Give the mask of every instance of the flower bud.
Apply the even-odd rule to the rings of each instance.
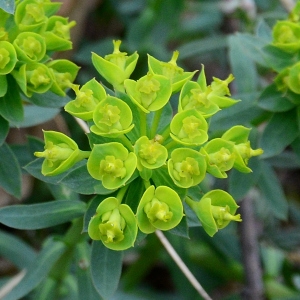
[[[137,235],[137,222],[133,212],[129,206],[124,204],[119,204],[118,199],[114,197],[109,197],[102,201],[97,208],[96,213],[91,219],[89,223],[88,229],[88,233],[90,237],[94,240],[101,240],[106,247],[113,250],[124,250],[128,248],[133,246]]]
[[[7,41],[0,41],[0,76],[3,75],[9,74],[14,68],[16,64],[17,60],[17,55],[15,49],[11,43]]]
[[[147,234],[154,232],[156,229],[165,230],[169,230],[177,226],[180,222],[183,216],[183,208],[181,200],[177,193],[172,189],[166,186],[160,186],[155,189],[155,186],[150,186],[144,193],[141,199],[137,209],[137,213],[136,213],[138,225],[141,231]]]

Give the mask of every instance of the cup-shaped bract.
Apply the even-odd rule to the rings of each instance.
[[[82,86],[80,89],[78,85],[72,85],[72,89],[75,91],[76,97],[75,99],[69,102],[65,105],[64,109],[70,114],[86,121],[93,119],[93,114],[95,109],[99,102],[105,99],[107,95],[103,86],[97,81],[93,78]]]
[[[169,174],[173,181],[176,185],[182,188],[188,188],[196,185],[200,183],[204,178],[206,174],[206,162],[205,158],[202,154],[195,150],[187,148],[177,148],[171,152],[171,157],[168,161],[168,170]]]
[[[151,72],[158,75],[162,75],[166,77],[171,81],[172,87],[172,91],[173,93],[178,92],[187,81],[190,80],[197,71],[191,72],[184,72],[183,68],[179,67],[176,62],[178,58],[179,54],[179,52],[178,51],[174,51],[171,60],[168,62],[164,62],[160,61],[153,57],[148,54],[148,67]]]
[[[186,200],[187,203],[192,209],[195,212],[207,234],[212,237],[220,229],[225,228],[231,221],[235,221],[242,222],[240,214],[235,215],[238,206],[232,196],[226,192],[222,190],[213,190],[203,195],[199,202],[194,201],[188,198]]]
[[[184,84],[180,93],[178,109],[179,112],[190,109],[194,109],[206,118],[210,117],[219,111],[220,109],[217,104],[213,103],[207,98],[211,91],[211,88],[209,87],[202,88],[199,83],[193,81],[189,81]]]
[[[294,23],[290,21],[286,20],[281,20],[283,21],[276,21],[278,22],[274,25],[272,35],[273,33],[273,40],[272,44],[278,48],[279,48],[284,51],[290,53],[294,53],[300,50],[300,24],[298,23]]]
[[[172,189],[166,186],[159,186],[156,188],[152,185],[145,191],[142,197],[138,206],[136,215],[139,229],[144,233],[148,234],[153,232],[157,229],[162,230],[169,230],[177,226],[180,222],[183,216],[183,207],[182,202],[178,194]]]
[[[17,55],[14,47],[10,42],[6,41],[0,41],[0,75],[4,75],[8,74],[13,71],[17,61]]]
[[[172,89],[171,84],[169,79],[164,76],[148,73],[147,75],[142,77],[137,81],[132,80],[128,79],[124,81],[125,90],[130,97],[134,104],[136,104],[140,109],[146,113],[148,113],[151,111],[156,111],[160,109],[165,106],[169,99],[172,93]]]
[[[17,56],[19,61],[26,63],[38,62],[43,59],[46,53],[46,48],[45,39],[39,34],[32,32],[21,32],[16,38],[13,43],[14,46],[16,50]]]
[[[234,148],[234,143],[221,138],[215,138],[207,143],[200,149],[200,153],[206,156],[207,164],[207,172],[214,176],[218,178],[227,178],[226,171],[229,171],[234,165],[235,160],[236,156]]]
[[[72,43],[70,40],[70,29],[76,25],[76,22],[74,21],[69,22],[67,18],[60,16],[52,16],[47,20],[47,24],[45,32],[43,32],[43,36],[45,37],[46,47],[47,45],[47,50],[56,51],[63,51],[72,49]]]
[[[92,125],[90,129],[94,133],[98,135],[103,136],[115,138],[122,134],[128,133],[134,126],[132,123],[132,112],[129,106],[123,101],[115,97],[111,96],[108,96],[98,104],[95,109],[93,115],[93,120],[95,125]]]
[[[25,0],[18,3],[16,7],[14,18],[17,25],[20,31],[35,32],[42,32],[46,27],[47,17],[46,15],[44,1],[30,0]],[[59,8],[61,4],[56,3],[57,8]]]
[[[23,64],[18,70],[14,70],[12,73],[18,84],[26,96],[31,97],[33,93],[44,93],[50,89],[53,83],[54,79],[52,74],[49,68],[45,64],[39,63],[29,63],[27,64]]]
[[[118,198],[110,197],[103,200],[96,209],[96,213],[91,219],[88,226],[88,233],[90,237],[94,240],[101,240],[104,245],[108,248],[114,250],[124,250],[129,248],[133,246],[136,239],[138,228],[136,219],[134,214],[129,206],[125,204],[119,204]]]
[[[260,148],[256,149],[252,149],[250,143],[248,139],[251,129],[240,125],[236,125],[238,126],[234,126],[228,130],[222,135],[222,139],[229,141],[234,143],[235,159],[234,163],[234,167],[241,172],[248,173],[253,171],[247,166],[248,162],[251,157],[261,155],[264,151]]]
[[[134,172],[136,168],[137,164],[137,158],[134,152],[129,152],[121,143],[115,142],[110,142],[112,143],[98,144],[94,145],[91,153],[87,163],[87,167],[88,171],[92,177],[98,180],[101,180],[104,187],[108,189],[116,189],[126,184]]]
[[[54,80],[53,84],[50,89],[50,90],[56,94],[61,96],[65,96],[66,94],[65,90],[71,88],[72,84],[75,79],[80,68],[74,63],[68,60],[64,59],[59,59],[57,60],[53,60],[46,64],[46,65],[50,70],[52,73]]]
[[[155,169],[160,167],[164,165],[166,162],[168,156],[168,152],[166,148],[157,141],[155,139],[149,140],[148,136],[141,136],[136,142],[134,146],[134,150],[137,156],[138,160],[138,165],[141,164],[143,168],[151,169]]]
[[[113,85],[116,90],[124,90],[123,84],[125,79],[128,79],[134,70],[138,59],[138,55],[137,52],[133,53],[132,55],[128,56],[126,52],[120,52],[119,48],[121,43],[121,40],[113,40],[114,48],[113,53],[105,56],[104,58],[92,52],[92,62],[94,66],[101,76],[103,76],[109,83]]]
[[[82,159],[82,152],[80,151],[76,142],[64,134],[59,132],[51,131],[44,131],[45,150],[42,152],[35,152],[34,154],[35,156],[45,158],[43,162],[41,171],[44,176],[52,176],[60,174],[64,172],[70,168],[76,163]]]
[[[185,110],[178,113],[174,116],[171,122],[170,127],[171,132],[170,137],[177,142],[187,146],[194,146],[201,145],[208,140],[208,135],[207,133],[208,129],[208,125],[204,117],[200,113],[193,109],[188,109],[190,110]]]

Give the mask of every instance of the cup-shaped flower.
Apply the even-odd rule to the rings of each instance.
[[[119,48],[121,43],[121,40],[113,40],[114,48],[113,53],[105,56],[104,58],[92,52],[92,62],[94,66],[101,76],[103,76],[109,83],[113,85],[115,89],[123,91],[124,90],[123,85],[124,80],[129,78],[131,74],[134,70],[138,59],[138,55],[136,52],[129,56],[128,56],[126,52],[120,52]]]
[[[135,170],[137,165],[137,159],[136,155],[132,152],[129,153],[127,149],[120,143],[116,142],[110,142],[112,143],[100,144],[96,144],[93,148],[87,163],[87,167],[88,171],[92,177],[98,180],[101,180],[104,187],[108,189],[116,189],[126,184],[126,183],[130,178]]]
[[[212,237],[218,230],[224,228],[232,221],[242,222],[240,214],[235,215],[238,206],[232,196],[226,192],[222,190],[213,190],[203,195],[199,202],[194,201],[187,197],[186,202],[192,209],[195,212],[207,234]]]
[[[206,162],[205,158],[202,154],[195,150],[187,148],[177,148],[171,152],[171,157],[168,161],[168,170],[169,174],[173,181],[176,185],[182,188],[188,188],[196,185],[200,183],[204,179],[206,172]]]
[[[174,116],[171,122],[170,127],[171,132],[170,135],[172,139],[184,145],[191,146],[195,146],[200,145],[206,142],[208,138],[208,134],[207,133],[208,129],[208,125],[204,117],[200,113],[193,109],[188,109],[190,110],[185,110],[178,113]]]
[[[25,1],[18,2],[16,6],[15,17],[15,21],[20,31],[35,32],[41,32],[45,30],[48,17],[53,14],[58,10],[62,3],[48,1],[48,0],[41,1],[35,0],[23,0]]]
[[[43,59],[46,53],[46,48],[45,39],[39,34],[32,32],[21,32],[16,38],[13,43],[14,46],[16,50],[17,56],[19,61],[26,63],[37,62]]]
[[[249,134],[251,129],[240,125],[236,125],[238,126],[234,126],[228,130],[222,135],[222,139],[233,142],[234,144],[235,159],[234,163],[234,167],[241,172],[248,173],[252,171],[247,165],[250,158],[254,156],[260,156],[264,151],[260,148],[256,149],[255,150],[251,148],[250,141],[248,140]]]
[[[41,157],[46,159],[43,161],[41,173],[45,176],[52,176],[60,174],[64,172],[70,168],[76,163],[81,160],[85,158],[89,155],[90,152],[80,151],[77,144],[70,138],[62,133],[53,131],[44,131],[45,150],[42,152],[36,152],[33,154],[37,157]]]
[[[107,96],[105,90],[101,84],[94,79],[93,79],[84,84],[80,89],[78,85],[72,85],[72,89],[73,89],[76,95],[75,99],[67,103],[64,108],[70,114],[84,120],[88,121],[93,119],[93,114],[96,107],[100,101],[104,100]]]
[[[148,73],[147,75],[141,78],[137,81],[132,80],[128,79],[124,81],[124,85],[127,93],[131,99],[140,109],[146,113],[148,113],[151,111],[156,111],[160,109],[165,106],[169,99],[172,93],[172,89],[171,84],[169,79],[164,76]]]
[[[49,68],[45,64],[39,63],[28,63],[21,66],[19,70],[13,70],[12,74],[16,80],[22,90],[26,96],[31,97],[32,93],[44,93],[50,89],[53,83],[54,79],[52,74]]]
[[[129,248],[133,246],[136,239],[138,228],[136,219],[134,214],[129,206],[125,204],[120,204],[117,198],[113,197],[109,197],[102,201],[96,209],[96,213],[91,219],[88,226],[88,233],[92,240],[101,240],[106,247],[113,250],[124,250]]]
[[[10,73],[14,68],[16,64],[17,60],[17,55],[14,47],[10,42],[6,41],[0,41],[0,75],[5,75]]]
[[[141,136],[136,142],[134,146],[134,150],[137,156],[138,160],[138,167],[140,163],[142,167],[149,169],[155,169],[160,167],[164,165],[166,162],[168,156],[168,152],[166,148],[157,141],[154,139],[150,140],[145,136]],[[141,169],[143,168],[138,168]]]
[[[93,115],[93,120],[95,125],[91,125],[91,131],[96,134],[101,136],[105,136],[115,138],[122,134],[128,133],[134,126],[132,123],[132,112],[129,106],[123,101],[115,97],[111,96],[108,96],[98,104],[95,109]]]
[[[52,73],[54,80],[53,84],[50,89],[53,92],[61,96],[65,96],[66,94],[66,89],[71,88],[72,84],[75,79],[80,68],[74,63],[68,60],[64,59],[59,59],[57,60],[53,60],[46,64]]]
[[[272,35],[273,33],[273,45],[282,50],[286,52],[293,53],[297,52],[300,48],[300,24],[285,20],[281,20],[283,21],[276,21],[278,22],[274,25]]]
[[[171,81],[172,87],[172,91],[173,93],[178,92],[187,81],[190,80],[197,71],[191,72],[185,72],[182,68],[177,65],[177,60],[179,55],[179,51],[174,51],[171,60],[168,62],[164,62],[160,61],[153,57],[148,54],[148,64],[149,70],[153,73],[158,75],[162,75],[166,77]]]
[[[136,215],[139,228],[141,231],[147,234],[154,232],[156,229],[163,230],[169,230],[177,226],[180,222],[183,216],[183,207],[182,202],[178,194],[172,189],[166,186],[160,186],[155,189],[155,187],[150,185],[144,193],[142,197],[138,206]]]
[[[46,43],[47,47],[47,50],[56,51],[63,51],[67,50],[72,49],[72,43],[70,40],[70,29],[76,25],[75,21],[68,22],[68,18],[67,18],[60,16],[51,16],[47,21],[46,31],[42,34],[45,38]]]
[[[234,147],[234,143],[221,138],[215,138],[207,143],[200,149],[200,153],[206,156],[207,166],[207,172],[218,178],[227,178],[226,171],[230,170],[234,165],[235,159],[236,157]]]
[[[211,88],[206,86],[203,89],[198,82],[189,81],[184,84],[180,93],[178,111],[180,112],[184,110],[193,109],[197,111],[206,118],[210,117],[219,111],[220,109],[217,104],[213,103],[207,98],[211,91]]]

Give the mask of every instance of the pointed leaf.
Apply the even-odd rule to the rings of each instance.
[[[9,131],[9,122],[6,120],[0,115],[0,146],[2,145],[6,138]]]
[[[0,223],[13,228],[22,229],[29,229],[29,230],[45,228],[56,225],[64,223],[70,221],[83,215],[85,211],[86,207],[85,203],[80,201],[60,200],[51,201],[43,203],[26,205],[17,205],[7,206],[0,209]]]
[[[123,251],[114,251],[109,249],[105,247],[101,241],[93,241],[92,247],[91,262],[91,271],[93,283],[96,289],[101,296],[105,299],[111,299],[111,297],[117,289],[119,283],[122,267],[122,263]]]

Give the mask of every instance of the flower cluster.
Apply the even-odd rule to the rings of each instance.
[[[49,90],[61,96],[65,96],[65,90],[71,86],[78,72],[79,67],[70,61],[65,59],[60,59],[54,60],[49,57],[55,51],[62,51],[72,49],[72,43],[70,40],[70,29],[75,25],[75,21],[69,22],[67,18],[55,15],[62,3],[52,2],[49,0],[25,0],[23,1],[16,1],[16,10],[14,16],[7,13],[0,9],[0,81],[1,85],[0,98],[6,95],[8,87],[7,76],[11,75],[18,85],[20,89],[27,97],[31,97],[33,93],[44,93]]]
[[[101,240],[109,249],[122,250],[134,245],[138,230],[146,234],[159,230],[169,230],[177,226],[184,216],[184,200],[199,218],[205,231],[212,236],[231,221],[241,221],[240,216],[235,214],[238,207],[234,200],[226,191],[214,190],[207,193],[200,199],[192,199],[188,194],[188,189],[200,184],[208,173],[218,178],[226,178],[228,170],[235,168],[242,172],[252,172],[247,165],[250,158],[262,154],[262,149],[253,150],[248,139],[250,129],[242,126],[234,126],[217,138],[210,139],[208,132],[210,118],[219,111],[238,102],[230,97],[229,83],[234,79],[231,74],[225,81],[214,77],[212,83],[207,85],[204,66],[196,81],[191,80],[196,72],[186,72],[175,63],[179,54],[176,50],[169,62],[162,62],[148,55],[148,73],[136,81],[129,78],[135,67],[138,59],[138,53],[130,55],[119,50],[121,41],[114,41],[114,53],[101,57],[93,52],[92,57],[93,64],[102,77],[113,86],[114,92],[104,88],[96,79],[92,79],[81,87],[73,85],[76,97],[65,106],[65,110],[70,114],[87,122],[91,131],[88,135],[91,147],[91,152],[80,151],[74,141],[60,133],[52,132],[45,132],[45,151],[34,154],[45,158],[42,169],[43,175],[57,175],[71,167],[80,160],[87,159],[87,169],[91,177],[101,182],[111,195],[100,203],[89,223],[88,232],[92,239]],[[178,100],[177,108],[173,111],[169,98],[176,99],[176,95]],[[132,199],[132,189],[141,191],[139,199]]]

